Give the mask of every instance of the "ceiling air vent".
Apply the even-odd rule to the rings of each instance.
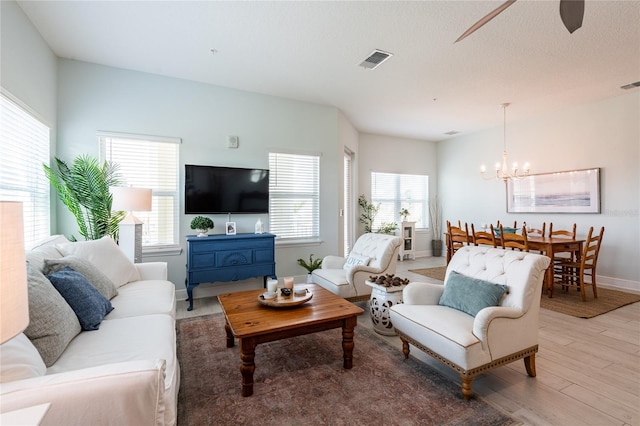
[[[390,57],[394,55],[393,54],[376,49],[362,62],[358,65],[367,69],[374,69],[377,67]]]
[[[621,89],[627,90],[632,89],[638,87],[640,87],[640,81],[638,81],[636,82],[621,86]]]
[[[451,130],[453,131],[449,131],[444,134],[451,136],[461,133],[459,131]]]

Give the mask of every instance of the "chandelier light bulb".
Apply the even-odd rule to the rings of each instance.
[[[507,159],[508,157],[506,146],[506,108],[511,104],[507,103],[502,104],[504,125],[503,130],[503,140],[504,148],[502,165],[500,162],[496,162],[495,169],[495,176],[493,177],[484,177],[486,169],[484,165],[481,166],[480,173],[485,179],[493,179],[502,180],[505,182],[510,179],[520,179],[525,177],[529,174],[530,168],[528,161],[524,164],[524,168],[520,173],[518,170],[518,163],[514,161],[510,172]]]

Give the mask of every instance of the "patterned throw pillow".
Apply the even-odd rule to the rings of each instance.
[[[83,330],[97,330],[105,315],[113,310],[111,303],[81,274],[67,266],[61,270],[48,275],[47,277],[73,310],[78,318]]]
[[[358,266],[360,265],[365,266],[369,264],[370,258],[368,257],[355,254],[350,254],[347,258],[343,267],[346,271],[350,271],[353,267]]]
[[[101,271],[93,264],[86,260],[76,256],[67,256],[59,259],[45,259],[43,272],[46,275],[59,271],[65,267],[69,267],[83,275],[103,296],[110,300],[118,294],[118,292],[113,282]]]
[[[82,331],[77,317],[72,309],[52,284],[39,270],[27,262],[27,268],[29,311],[29,324],[23,333],[29,338],[40,354],[46,366],[49,367],[54,364],[72,339]]]

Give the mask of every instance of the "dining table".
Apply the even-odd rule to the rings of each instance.
[[[575,253],[576,257],[576,261],[579,261],[585,239],[583,238],[557,237],[543,236],[527,236],[528,244],[530,250],[535,250],[539,251],[550,258],[551,262],[546,272],[545,283],[547,294],[549,298],[553,297],[554,271],[554,267],[553,260],[556,253],[565,252]]]
[[[579,261],[585,239],[583,238],[558,237],[542,236],[538,235],[534,236],[529,235],[527,239],[530,250],[538,251],[551,259],[550,265],[547,269],[544,284],[546,292],[549,298],[553,298],[554,268],[553,260],[556,253],[565,252],[571,252],[575,253],[577,262]],[[450,251],[451,243],[449,234],[445,233],[447,245],[447,264],[453,254]],[[473,236],[469,234],[468,241],[469,245],[473,244]],[[498,247],[500,247],[499,238],[497,238]]]

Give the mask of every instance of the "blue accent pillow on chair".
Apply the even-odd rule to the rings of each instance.
[[[452,271],[445,286],[444,291],[439,301],[439,305],[447,306],[459,310],[475,317],[479,311],[487,307],[494,306],[498,306],[502,297],[507,290],[507,286],[493,283],[479,279],[469,277],[454,271]]]
[[[114,309],[109,300],[102,295],[83,275],[69,267],[64,268],[47,276],[47,277],[73,310],[77,316],[83,330],[97,330],[104,317]]]

